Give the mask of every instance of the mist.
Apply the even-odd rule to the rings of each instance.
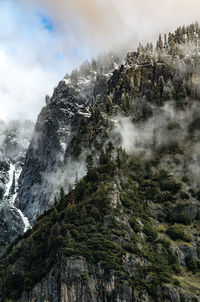
[[[43,7],[48,10],[58,28],[62,33],[63,37],[67,41],[62,45],[72,41],[69,38],[69,31],[74,41],[80,41],[81,46],[86,45],[94,53],[98,53],[114,47],[120,47],[124,44],[129,48],[135,48],[138,42],[150,42],[156,38],[159,32],[163,33],[165,32],[174,31],[177,26],[194,22],[199,19],[200,9],[200,4],[198,0],[176,0],[178,1],[169,0],[165,1],[153,0],[148,1],[144,0],[87,0],[76,0],[72,1],[68,0],[60,0],[56,1],[50,0],[39,1]]]
[[[127,154],[141,158],[148,161],[163,158],[160,164],[160,168],[170,171],[177,179],[182,177],[183,173],[189,177],[191,187],[198,188],[200,184],[200,172],[199,163],[200,161],[199,150],[200,152],[199,133],[198,129],[193,131],[191,126],[196,118],[200,119],[200,106],[198,102],[194,102],[186,108],[182,109],[177,109],[174,100],[166,102],[161,108],[152,106],[153,116],[144,121],[136,122],[134,120],[134,112],[128,117],[121,115],[114,116],[112,119],[114,126],[110,134],[110,138],[116,146],[116,143],[125,150]]]

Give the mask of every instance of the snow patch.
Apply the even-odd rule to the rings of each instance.
[[[16,207],[14,203],[17,195],[16,189],[16,187],[13,195],[10,195],[11,187],[13,183],[14,174],[15,172],[15,179],[16,183],[18,183],[18,179],[21,172],[21,169],[16,169],[15,165],[11,162],[10,163],[10,168],[8,173],[9,175],[9,181],[7,184],[6,188],[5,197],[6,197],[8,202],[12,208],[18,212],[24,224],[24,232],[26,232],[31,226],[29,222],[27,217],[25,217],[21,210]]]
[[[9,193],[12,185],[14,172],[15,172],[15,167],[12,163],[11,161],[10,164],[10,168],[8,172],[9,181],[8,182],[6,186],[5,196],[7,196],[5,197],[9,196]]]
[[[71,79],[69,78],[67,79],[63,79],[62,82],[63,82],[67,85],[71,84]]]
[[[29,228],[30,230],[31,226],[27,217],[25,216],[24,215],[21,210],[15,207],[14,207],[17,211],[21,217],[22,220],[24,224],[24,234]]]

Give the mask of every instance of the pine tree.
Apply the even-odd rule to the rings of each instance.
[[[164,37],[164,46],[166,49],[168,45],[167,42],[167,36],[165,32]]]
[[[65,193],[63,187],[61,187],[60,190],[60,195],[59,198],[61,202],[64,198],[65,196]]]
[[[94,164],[94,160],[92,155],[90,154],[89,154],[86,159],[86,165],[87,171],[91,170],[93,168]]]
[[[163,97],[164,90],[165,84],[163,77],[164,76],[160,76],[159,79],[158,87],[159,91],[159,96],[162,97]]]
[[[160,51],[163,47],[162,35],[160,33],[159,35],[159,39],[158,39],[156,48],[159,50],[160,48]]]
[[[112,142],[110,140],[107,146],[107,150],[106,150],[108,155],[111,156],[114,149],[114,146]]]

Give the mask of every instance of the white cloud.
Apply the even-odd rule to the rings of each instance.
[[[12,57],[6,55],[4,51],[0,50],[0,105],[1,103],[0,112],[0,118],[4,120],[14,119],[18,118],[29,119],[35,119],[38,113],[38,111],[44,103],[44,95],[52,91],[53,86],[55,83],[55,75],[49,72],[45,72],[39,64],[27,65],[20,61],[19,62]]]
[[[179,25],[186,24],[198,20],[200,13],[200,0],[91,0],[21,0],[0,0],[0,63],[1,67],[0,80],[0,118],[13,118],[22,114],[30,118],[35,119],[44,103],[44,97],[46,93],[50,93],[59,80],[63,76],[74,67],[79,65],[81,61],[113,47],[117,48],[129,40],[129,49],[134,51],[139,41],[148,42],[155,39],[159,32],[172,31]],[[55,31],[49,32],[41,22],[42,14],[52,19],[55,25]]]
[[[61,37],[58,33],[49,31],[42,22],[44,12],[37,8],[27,9],[26,5],[22,5],[18,2],[11,0],[2,0],[0,3],[0,119],[29,118],[35,120],[42,107],[45,103],[44,100],[46,94],[51,94],[58,81],[64,76],[66,72],[70,71],[75,64],[67,54],[63,52]]]
[[[200,11],[200,4],[199,0],[110,0],[56,0],[34,0],[34,3],[39,3],[45,7],[49,12],[64,36],[70,30],[73,34],[73,38],[84,44],[87,43],[94,52],[105,50],[105,48],[116,47],[129,40],[132,41],[131,47],[135,48],[137,41],[150,41],[157,36],[159,32],[172,31],[178,26],[189,23],[194,22],[199,19]]]

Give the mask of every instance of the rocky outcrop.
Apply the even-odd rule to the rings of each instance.
[[[88,267],[88,263],[82,258],[77,259],[71,259],[65,262],[55,266],[45,279],[34,287],[34,289],[23,294],[19,301],[23,302],[88,302],[146,302],[153,301],[146,291],[139,292],[128,284],[128,282],[124,282],[123,284],[119,284],[119,279],[114,273],[106,276],[104,270],[99,267],[98,271],[93,271],[92,267]],[[175,287],[168,285],[164,285],[161,291],[162,293],[158,301],[180,302],[185,301],[191,302],[195,300],[199,302],[200,298],[182,292]]]
[[[20,215],[15,207],[9,204],[5,201],[1,201],[0,204],[0,256],[1,256],[6,246],[12,242],[18,235],[23,233],[24,229],[24,224]]]
[[[23,212],[30,220],[33,223],[35,219],[53,204],[55,195],[68,177],[67,166],[69,156],[73,151],[72,139],[76,136],[83,122],[90,117],[89,107],[90,101],[89,96],[80,94],[79,89],[70,84],[66,84],[66,80],[62,80],[55,90],[53,97],[48,105],[42,109],[37,121],[33,137],[26,156],[24,167],[19,179],[18,205]],[[74,180],[76,176],[76,171],[74,171]],[[60,170],[60,178],[58,175]],[[56,179],[57,176],[60,180]],[[59,185],[56,185],[58,181]]]
[[[32,134],[33,130],[33,123],[29,121],[22,121],[17,120],[7,123],[1,122],[0,135],[0,255],[2,254],[6,246],[12,242],[18,235],[23,233],[26,228],[25,223],[28,224],[27,219],[24,223],[24,218],[22,213],[15,207],[14,203],[15,199],[18,189],[18,177],[21,172],[25,156],[26,151],[28,147]]]

